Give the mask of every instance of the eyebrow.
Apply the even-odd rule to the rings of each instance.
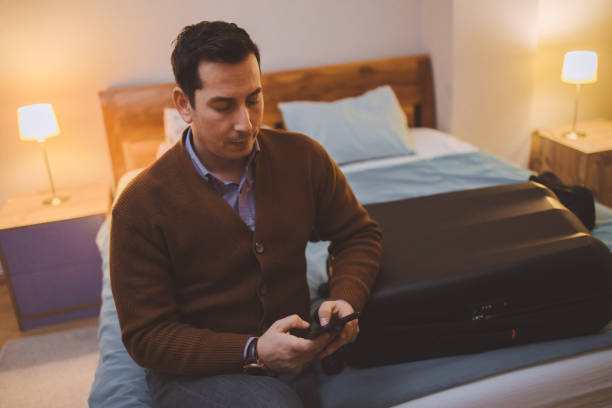
[[[209,103],[228,102],[233,102],[234,98],[218,96],[214,97],[209,100]],[[256,90],[247,95],[247,99],[252,97],[262,92],[262,88],[259,86]]]

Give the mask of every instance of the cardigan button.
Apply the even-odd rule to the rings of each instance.
[[[268,285],[267,287],[266,283],[262,283],[259,289],[259,292],[261,296],[265,296],[268,292]]]
[[[262,241],[257,241],[255,244],[255,252],[260,255],[264,253],[264,246]]]

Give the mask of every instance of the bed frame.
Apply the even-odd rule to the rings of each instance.
[[[386,84],[390,85],[396,94],[411,126],[436,127],[432,77],[430,59],[425,54],[402,57],[275,72],[262,74],[264,105],[263,124],[277,128],[283,128],[282,116],[277,106],[279,102],[299,100],[320,101],[331,101],[341,98],[357,96],[373,88]],[[170,95],[175,83],[163,83],[153,85],[113,88],[99,92],[107,139],[112,163],[115,184],[125,172],[151,164],[155,159],[157,148],[164,139],[163,108],[174,106]]]

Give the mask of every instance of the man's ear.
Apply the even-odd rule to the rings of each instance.
[[[192,108],[188,98],[181,88],[177,86],[173,89],[172,93],[172,97],[175,105],[179,114],[182,118],[188,124],[192,122]]]

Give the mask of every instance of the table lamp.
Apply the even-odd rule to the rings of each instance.
[[[18,108],[18,117],[20,136],[20,140],[37,140],[40,144],[42,148],[52,192],[52,196],[44,200],[43,204],[48,205],[57,206],[70,198],[66,196],[62,197],[57,196],[52,177],[44,141],[48,138],[53,137],[59,134],[59,127],[51,104],[35,104]]]
[[[577,139],[586,135],[585,132],[577,131],[576,124],[580,86],[582,84],[594,83],[597,79],[597,53],[590,51],[572,51],[565,54],[561,78],[563,82],[576,84],[576,89],[574,111],[572,130],[564,132],[563,136],[569,139]]]

